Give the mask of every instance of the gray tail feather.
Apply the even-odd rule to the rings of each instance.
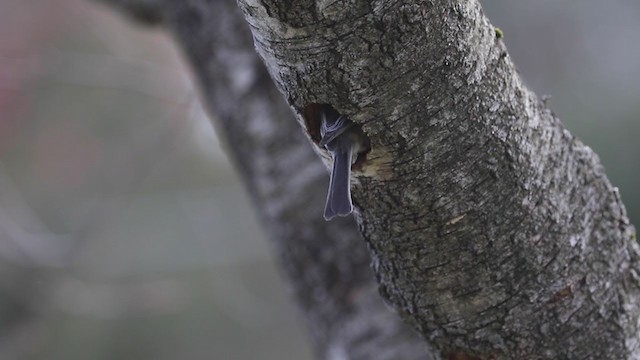
[[[351,149],[343,152],[338,150],[334,154],[334,160],[327,199],[325,207],[324,218],[329,221],[336,216],[346,216],[350,214],[353,209],[350,191]]]

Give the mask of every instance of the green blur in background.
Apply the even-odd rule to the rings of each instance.
[[[0,359],[302,359],[311,359],[305,327],[278,271],[274,257],[238,179],[226,159],[198,98],[198,92],[172,38],[160,30],[136,27],[105,7],[83,0],[34,1],[0,0],[0,127]],[[640,3],[633,1],[533,2],[500,0],[482,2],[492,21],[504,31],[507,45],[526,82],[540,95],[551,94],[550,104],[567,126],[599,154],[610,178],[619,187],[633,223],[640,219],[640,193],[638,186],[640,147],[635,139],[640,131],[640,49],[634,41],[640,37]]]

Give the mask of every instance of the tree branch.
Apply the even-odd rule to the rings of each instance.
[[[617,191],[607,179],[596,155],[567,131],[549,109],[522,84],[498,34],[485,17],[478,1],[334,1],[238,0],[253,33],[256,47],[277,85],[312,139],[317,141],[318,121],[312,110],[316,104],[329,104],[362,126],[373,147],[363,165],[353,171],[358,178],[353,191],[360,228],[371,250],[374,268],[384,296],[427,338],[445,355],[454,358],[640,358],[639,319],[638,245]]]
[[[379,359],[435,359],[424,343],[393,311],[386,307],[378,293],[367,250],[352,218],[330,223],[323,221],[322,213],[328,178],[326,170],[312,150],[306,139],[255,53],[248,28],[234,1],[218,1],[191,0],[187,1],[158,1],[159,17],[184,49],[202,88],[204,101],[210,109],[216,126],[241,174],[277,251],[310,327],[318,358]]]
[[[118,8],[124,14],[141,23],[149,25],[155,25],[162,22],[162,7],[161,0],[95,0],[102,2],[107,3]]]

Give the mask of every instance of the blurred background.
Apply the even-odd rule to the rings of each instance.
[[[201,106],[190,73],[171,37],[159,29],[139,28],[108,8],[85,0],[34,1],[0,0],[0,263],[0,359],[311,359],[305,329],[272,257],[267,240]],[[599,154],[612,181],[618,186],[634,224],[640,219],[639,161],[640,105],[640,3],[636,0],[531,1],[487,0],[482,3],[494,25],[505,31],[505,41],[526,82],[540,95],[551,95],[550,104],[567,126]]]

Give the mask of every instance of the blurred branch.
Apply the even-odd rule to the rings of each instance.
[[[276,248],[309,324],[317,352],[320,358],[379,359],[426,359],[434,358],[423,342],[396,314],[386,307],[378,293],[366,248],[352,218],[328,223],[321,217],[328,180],[326,170],[309,145],[255,53],[249,32],[234,1],[219,1],[205,4],[193,1],[163,2],[163,19],[185,50],[202,86],[205,101],[215,119],[216,125],[250,192],[265,226]]]
[[[55,234],[49,231],[20,195],[20,191],[15,186],[2,167],[0,168],[0,257],[17,266],[28,267],[62,267],[69,264],[70,236]]]
[[[162,17],[161,0],[94,0],[96,1],[105,2],[115,6],[121,10],[124,14],[141,23],[149,25],[158,25],[163,19]]]

